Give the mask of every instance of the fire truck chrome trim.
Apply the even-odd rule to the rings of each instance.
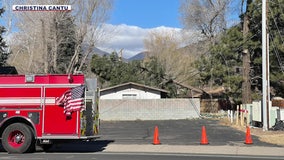
[[[29,106],[33,105],[38,105],[42,106],[42,104],[49,105],[54,105],[55,103],[55,97],[48,97],[44,98],[38,97],[9,97],[5,98],[0,98],[0,106],[4,106],[3,105],[7,106],[11,105],[16,106],[14,105],[23,106],[29,105]]]
[[[72,135],[74,136],[66,135],[49,135],[51,136],[47,135],[45,135],[41,137],[36,138],[39,139],[81,139],[77,136],[79,135]]]
[[[45,130],[45,125],[44,127],[45,121],[45,107],[44,103],[42,104],[41,105],[42,110],[43,108],[42,112],[43,116],[42,117],[42,134],[44,134]],[[46,93],[45,88],[46,87],[42,87],[41,92],[41,97],[44,97],[45,95],[45,91]]]
[[[46,88],[59,88],[57,87],[67,88],[74,87],[82,85],[81,83],[74,83],[70,84],[2,84],[1,83],[0,88],[27,88],[25,87],[34,88],[41,88],[43,86]]]
[[[95,139],[100,137],[98,136],[86,136],[78,137],[78,135],[71,136],[69,135],[56,135],[46,136],[47,135],[40,137],[36,138],[41,140],[44,139],[49,139],[47,140],[52,139],[86,139],[84,140],[91,139]]]

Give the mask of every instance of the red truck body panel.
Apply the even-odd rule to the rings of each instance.
[[[64,107],[56,104],[55,99],[63,95],[67,91],[77,86],[84,85],[85,83],[84,75],[33,75],[29,76],[23,75],[0,75],[0,128],[11,119],[19,118],[24,119],[32,125],[36,132],[36,136],[38,139],[57,138],[71,137],[76,138],[80,138],[80,111],[73,112],[69,117],[64,112]]]

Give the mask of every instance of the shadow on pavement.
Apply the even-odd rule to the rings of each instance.
[[[104,150],[108,145],[109,144],[114,142],[114,140],[97,140],[95,141],[80,141],[67,143],[63,143],[55,144],[47,151],[45,151],[49,153],[64,152],[80,153],[89,152],[100,152]],[[40,147],[36,147],[36,152],[44,152]],[[0,147],[0,152],[6,152],[3,148],[1,144]]]
[[[52,148],[50,148],[47,152],[51,153],[52,152],[70,152],[74,153],[78,152],[82,153],[83,152],[100,152],[104,150],[108,145],[109,144],[114,142],[114,140],[98,140],[94,141],[81,141],[70,143],[55,144]]]

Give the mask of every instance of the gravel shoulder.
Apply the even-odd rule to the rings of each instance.
[[[284,146],[284,131],[273,131],[271,130],[265,131],[261,128],[253,127],[249,130],[251,131],[251,135],[253,135],[259,138],[260,141],[264,142],[281,146]],[[233,127],[234,128],[245,133],[246,133],[246,126],[242,126],[234,124],[235,123],[231,124],[228,119],[224,118],[224,119],[219,120],[219,122],[221,125]]]

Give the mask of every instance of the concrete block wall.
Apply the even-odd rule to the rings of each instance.
[[[122,100],[107,100],[103,99],[99,101],[99,107],[100,119],[106,121],[110,121],[133,120],[167,120],[186,119],[199,118],[200,112],[200,99],[195,98],[193,99],[156,99]]]

